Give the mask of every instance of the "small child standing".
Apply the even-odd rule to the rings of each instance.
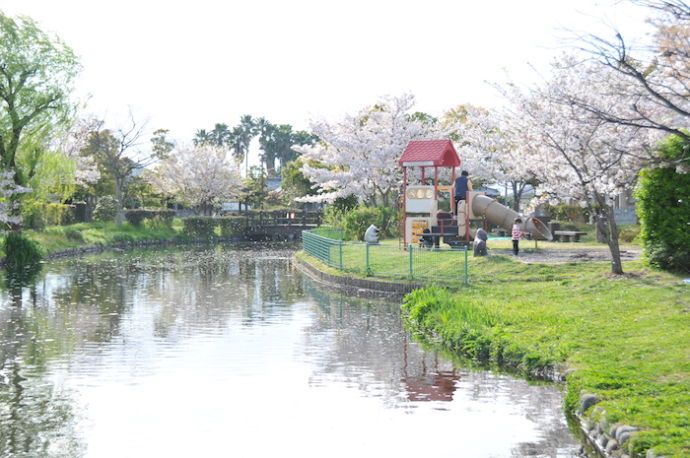
[[[521,230],[520,225],[522,222],[521,218],[517,217],[519,218],[515,218],[514,223],[512,227],[512,240],[513,252],[516,257],[519,252],[519,239],[525,234]]]

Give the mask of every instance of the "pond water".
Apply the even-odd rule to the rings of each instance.
[[[2,291],[0,313],[0,456],[179,457],[271,457],[275,456],[330,457],[456,457],[575,456],[580,446],[568,429],[562,411],[562,393],[554,385],[536,385],[506,375],[459,367],[436,353],[423,350],[402,328],[399,305],[359,300],[321,292],[295,269],[289,249],[145,249],[48,263],[32,286]]]

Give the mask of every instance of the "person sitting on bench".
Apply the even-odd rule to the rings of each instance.
[[[433,237],[430,235],[431,233],[430,229],[427,228],[423,230],[422,235],[419,242],[420,243],[420,247],[425,248],[429,248],[433,247]]]

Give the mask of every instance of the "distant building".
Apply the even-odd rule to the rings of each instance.
[[[282,178],[278,177],[275,177],[271,178],[267,178],[266,181],[266,188],[270,191],[280,191],[280,187],[282,180]]]
[[[485,186],[484,186],[477,189],[476,190],[476,191],[485,193],[487,197],[494,199],[498,198],[500,195],[500,191],[497,189]]]
[[[240,202],[238,201],[231,201],[229,202],[223,202],[221,205],[221,211],[224,212],[238,212],[240,209]]]

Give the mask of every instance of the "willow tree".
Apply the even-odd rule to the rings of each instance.
[[[69,123],[75,106],[70,99],[73,81],[80,68],[77,58],[71,49],[58,38],[43,32],[34,21],[26,17],[11,18],[0,12],[0,167],[2,172],[11,174],[17,186],[24,187],[30,182],[36,167],[26,169],[21,165],[18,155],[24,143],[39,135],[44,136],[46,129],[57,129]],[[13,206],[12,212],[19,215],[18,199],[14,198],[17,204]],[[12,224],[14,231],[19,229],[18,224]]]

